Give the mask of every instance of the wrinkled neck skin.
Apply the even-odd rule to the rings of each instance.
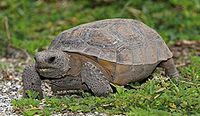
[[[76,67],[78,62],[76,62],[77,59],[76,58],[74,59],[67,53],[65,53],[65,57],[69,63],[67,68],[68,68],[64,73],[63,71],[62,77],[61,75],[58,79],[58,77],[45,77],[41,75],[40,76],[42,80],[49,80],[49,83],[51,87],[52,91],[56,93],[57,91],[74,90],[88,90],[85,84],[82,83],[82,80],[78,70],[77,70],[78,68]]]
[[[79,54],[69,53],[65,53],[66,57],[67,58],[68,58],[69,63],[69,67],[70,67],[68,71],[66,71],[65,76],[61,78],[57,79],[51,80],[51,87],[53,91],[57,91],[70,90],[82,90],[91,91],[88,88],[82,81],[80,73],[81,71],[81,64],[83,59],[82,58]]]
[[[66,77],[54,80],[51,80],[50,85],[52,89],[53,92],[67,90],[86,90],[90,91],[89,90],[86,85],[82,83],[82,80],[80,76],[75,76],[77,77],[71,76],[66,76]]]
[[[83,61],[83,56],[78,55],[80,54],[70,53],[66,53],[66,54],[69,59],[69,67],[70,67],[66,74],[66,75],[75,77],[80,76],[81,69],[81,65]]]

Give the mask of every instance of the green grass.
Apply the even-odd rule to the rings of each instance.
[[[72,1],[74,0],[56,2],[55,0],[40,0],[36,1],[32,0],[0,0],[0,38],[1,44],[0,50],[2,56],[4,54],[5,46],[7,45],[8,41],[16,47],[26,49],[29,53],[33,54],[39,49],[43,49],[47,47],[52,39],[58,35],[61,32],[74,26],[84,23],[102,19],[111,18],[128,18],[137,19],[142,21],[146,24],[158,31],[167,43],[182,39],[195,40],[200,40],[200,4],[199,0],[184,0],[180,1],[176,0],[171,0],[167,1],[161,0],[111,0],[114,1],[110,3],[98,2],[94,2],[100,0],[80,0]]]
[[[134,83],[129,85],[136,89],[128,89],[118,86],[117,86],[117,92],[107,97],[95,97],[87,93],[82,93],[80,97],[67,95],[62,97],[46,97],[45,100],[41,101],[34,99],[25,99],[13,100],[12,103],[15,109],[20,111],[25,115],[31,115],[36,114],[45,115],[49,115],[53,112],[60,112],[68,110],[74,112],[101,112],[109,114],[116,114],[139,115],[149,115],[156,116],[154,115],[160,116],[167,115],[165,116],[172,115],[200,115],[200,71],[199,66],[200,68],[200,59],[197,57],[191,57],[192,64],[187,67],[181,68],[180,72],[182,76],[177,80],[170,79],[160,75],[159,72],[155,73],[153,78],[144,83],[140,84],[141,83]],[[34,95],[28,95],[33,97]]]

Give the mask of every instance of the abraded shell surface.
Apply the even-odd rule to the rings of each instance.
[[[152,64],[172,57],[172,54],[167,46],[159,34],[151,28],[147,26],[143,23],[139,21],[130,19],[105,19],[107,20],[102,20],[90,23],[83,24],[62,32],[62,33],[57,36],[52,42],[49,49],[54,49],[71,52],[76,52],[89,55],[95,56],[102,59],[121,64],[134,65],[148,64]]]

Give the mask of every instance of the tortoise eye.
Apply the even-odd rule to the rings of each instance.
[[[48,64],[49,63],[53,63],[55,61],[56,57],[54,56],[50,57],[47,59]]]

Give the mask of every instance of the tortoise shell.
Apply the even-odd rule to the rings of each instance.
[[[83,24],[70,29],[64,31],[60,34],[54,39],[48,49],[52,49],[61,50],[67,52],[74,52],[87,55],[94,56],[101,59],[116,63],[130,65],[152,64],[161,61],[166,60],[172,57],[172,54],[167,46],[159,34],[154,30],[143,23],[139,21],[130,19],[105,19],[107,20],[102,20],[90,23]]]

